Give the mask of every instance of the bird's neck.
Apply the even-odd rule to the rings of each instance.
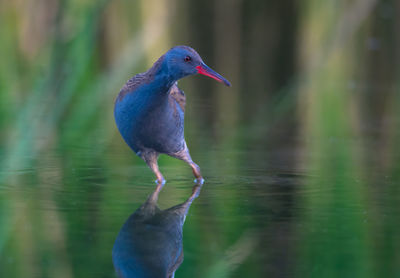
[[[147,72],[147,74],[151,84],[156,87],[157,90],[153,91],[160,92],[168,92],[170,87],[178,80],[175,77],[169,73],[169,70],[167,65],[165,62],[165,57],[163,56],[159,58]]]
[[[154,77],[152,84],[155,88],[154,92],[164,93],[168,93],[169,89],[173,86],[173,84],[177,81],[165,74],[161,74]]]

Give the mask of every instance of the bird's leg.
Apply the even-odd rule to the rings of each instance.
[[[158,184],[162,184],[161,185],[165,184],[166,181],[163,176],[159,169],[157,161],[154,163],[148,164],[151,169],[155,174],[157,179],[156,180],[155,182]]]
[[[204,180],[201,174],[200,168],[196,163],[195,164],[191,158],[191,157],[185,141],[184,146],[184,148],[180,151],[175,153],[169,154],[171,156],[182,160],[189,164],[191,167],[194,175],[196,179],[195,180],[196,183],[201,183],[201,185],[204,181]]]
[[[195,182],[198,183],[202,184],[204,181],[204,180],[201,174],[200,168],[197,164],[192,161],[187,163],[189,163],[189,164],[192,168],[193,173],[196,178]]]
[[[165,180],[162,174],[159,169],[157,159],[158,161],[158,153],[157,153],[153,151],[142,152],[141,156],[156,176],[157,180],[156,181],[157,184],[165,184],[166,181]]]

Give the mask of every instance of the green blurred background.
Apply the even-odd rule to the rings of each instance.
[[[171,46],[186,44],[196,49],[207,64],[230,80],[233,86],[229,89],[212,80],[197,76],[180,80],[180,87],[186,92],[187,103],[185,133],[193,158],[202,168],[206,183],[187,218],[184,230],[185,259],[175,277],[400,277],[400,93],[400,2],[393,0],[262,1],[224,0],[217,1],[149,0],[136,1],[128,0],[0,0],[0,277],[115,277],[111,259],[111,249],[118,231],[127,217],[144,201],[154,188],[152,172],[127,147],[118,133],[113,120],[113,102],[122,85],[134,74],[144,71]],[[192,183],[191,171],[184,163],[163,156],[159,163],[168,183],[160,197],[160,206],[164,208],[184,201],[190,194]]]

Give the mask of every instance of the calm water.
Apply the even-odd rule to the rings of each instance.
[[[396,165],[383,165],[382,157],[371,155],[353,163],[346,152],[336,148],[337,142],[355,148],[359,138],[332,138],[326,142],[330,148],[312,149],[298,139],[289,137],[278,129],[268,133],[273,137],[283,139],[270,143],[261,132],[241,139],[235,144],[210,143],[200,130],[189,130],[187,135],[194,159],[202,168],[206,181],[199,195],[190,208],[183,229],[184,261],[176,272],[176,277],[399,277],[399,243],[398,234],[400,227],[398,176],[396,171],[385,171]],[[1,277],[116,277],[112,262],[111,251],[119,230],[131,214],[143,204],[156,187],[152,173],[141,160],[135,157],[116,134],[115,139],[119,147],[112,151],[98,151],[104,141],[99,137],[90,145],[50,145],[31,165],[14,172],[0,188],[1,211],[0,262]],[[184,202],[191,194],[194,183],[189,167],[182,162],[163,156],[159,164],[168,182],[160,193],[158,204],[162,210]],[[378,145],[373,134],[367,148],[376,149]],[[396,161],[396,154],[390,153],[384,157],[384,161]],[[313,156],[318,163],[311,163]]]
[[[67,278],[116,277],[112,257],[114,243],[123,225],[156,188],[152,172],[125,144],[118,133],[113,118],[113,102],[120,88],[133,74],[147,70],[155,60],[173,45],[186,44],[197,50],[207,64],[229,79],[233,86],[228,88],[206,77],[194,76],[178,82],[187,95],[185,135],[194,161],[199,164],[206,181],[187,213],[181,242],[179,224],[166,236],[170,245],[163,249],[163,239],[145,244],[153,231],[162,231],[165,217],[157,215],[149,221],[154,224],[134,231],[136,241],[126,243],[127,249],[136,242],[149,252],[174,254],[173,262],[180,263],[180,250],[165,251],[183,244],[184,259],[174,277],[378,277],[400,278],[400,66],[400,2],[395,0],[341,1],[286,1],[182,1],[107,1],[21,1],[0,2],[0,52],[2,56],[0,64],[0,278]],[[158,198],[158,206],[163,210],[182,203],[191,195],[194,184],[190,168],[183,162],[167,157],[160,157],[160,168],[167,181]]]

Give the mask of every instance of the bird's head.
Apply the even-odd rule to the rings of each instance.
[[[173,77],[177,80],[186,76],[197,74],[201,74],[205,75],[225,84],[227,86],[231,86],[230,82],[222,76],[213,70],[205,64],[199,54],[193,49],[187,46],[176,46],[168,51],[165,55],[165,60],[168,71]]]

